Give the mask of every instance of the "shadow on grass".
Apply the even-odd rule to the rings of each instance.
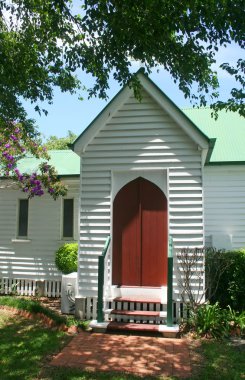
[[[59,368],[47,368],[42,374],[40,379],[45,380],[144,380],[174,380],[174,377],[164,377],[138,376],[130,374],[111,373],[105,372],[106,373],[98,372],[88,372],[77,369]]]
[[[16,316],[10,319],[1,314],[0,319],[0,364],[1,372],[0,376],[1,380],[18,380],[23,379],[27,380],[36,378],[37,377],[44,360],[47,356],[58,351],[64,344],[67,340],[67,336],[63,332],[53,331],[44,327],[39,321],[28,320]]]
[[[230,341],[203,341],[201,347],[197,350],[200,350],[202,358],[197,365],[195,369],[195,376],[192,377],[192,379],[205,380],[239,380],[245,378],[245,352],[241,345],[234,347],[232,346]]]

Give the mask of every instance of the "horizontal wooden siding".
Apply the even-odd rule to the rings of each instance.
[[[173,236],[175,249],[190,246],[203,246],[203,205],[202,182],[201,153],[198,148],[182,130],[145,92],[141,104],[132,96],[116,114],[109,120],[105,126],[96,136],[87,147],[82,157],[80,230],[79,284],[79,293],[84,296],[95,296],[97,292],[98,257],[101,253],[107,236],[111,233],[110,225],[111,215],[111,171],[152,170],[169,169],[169,233]],[[175,271],[175,290],[177,290],[177,275]]]

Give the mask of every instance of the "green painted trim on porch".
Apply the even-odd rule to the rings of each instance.
[[[169,237],[168,256],[168,273],[167,292],[167,326],[169,327],[173,326],[173,240],[171,236]]]
[[[101,256],[99,256],[98,271],[98,295],[97,314],[97,321],[100,322],[104,322],[103,302],[104,284],[104,263],[105,259],[110,243],[111,238],[112,237],[108,236],[105,243]]]

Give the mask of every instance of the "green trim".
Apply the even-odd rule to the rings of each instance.
[[[217,166],[234,165],[234,166],[238,165],[242,166],[240,165],[245,165],[245,161],[219,161],[215,162],[216,161],[212,162],[205,163],[205,166]]]
[[[111,238],[112,237],[108,236],[103,249],[101,256],[99,256],[98,271],[98,295],[97,314],[97,320],[100,324],[100,322],[104,322],[103,303],[104,280],[104,265],[105,257],[107,253],[110,243]]]
[[[167,326],[169,327],[173,326],[173,240],[171,236],[169,236],[168,256],[168,269],[167,296]]]
[[[207,155],[205,162],[205,165],[209,163],[213,152],[216,141],[216,138],[211,138],[209,143],[209,147]]]

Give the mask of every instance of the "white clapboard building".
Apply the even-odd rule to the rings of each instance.
[[[172,318],[178,318],[181,298],[179,284],[179,264],[176,255],[184,248],[202,247],[206,245],[227,249],[235,249],[245,246],[245,126],[244,119],[237,114],[221,112],[218,121],[213,120],[210,109],[196,109],[180,110],[144,73],[139,72],[138,77],[142,86],[141,101],[135,99],[132,88],[125,86],[77,139],[72,148],[81,158],[80,181],[80,240],[77,305],[87,315],[93,310],[95,318],[113,320],[109,328],[125,328],[125,322],[156,321],[161,324],[168,308],[174,307]],[[171,260],[173,253],[173,277],[168,266]],[[98,265],[98,257],[105,256],[104,262]],[[96,307],[99,290],[98,318]],[[200,262],[200,273],[204,268]],[[197,285],[193,279],[193,289]],[[168,248],[170,239],[172,248]],[[98,281],[98,272],[102,273]],[[106,248],[102,254],[107,239]]]
[[[48,195],[27,200],[27,195],[9,180],[4,178],[0,178],[0,293],[16,292],[23,295],[36,295],[38,287],[42,294],[49,296],[60,296],[61,286],[61,275],[56,268],[54,261],[56,251],[63,243],[78,240],[78,232],[77,223],[78,217],[79,181],[80,161],[78,156],[70,150],[64,151],[50,151],[50,164],[55,166],[58,173],[64,183],[68,185],[68,193],[66,197],[55,200]],[[32,157],[23,158],[18,166],[21,172],[33,173],[38,169],[39,161]]]
[[[138,101],[129,87],[125,86],[75,141],[71,151],[53,152],[51,157],[57,165],[59,174],[70,185],[67,198],[54,201],[48,196],[30,200],[28,211],[28,231],[25,237],[19,236],[20,210],[22,200],[26,201],[25,194],[12,187],[6,187],[6,179],[1,179],[0,200],[0,274],[2,278],[26,279],[36,281],[41,280],[55,289],[55,280],[60,281],[60,275],[54,267],[54,252],[65,240],[79,240],[76,310],[78,315],[100,321],[110,321],[108,328],[125,328],[125,323],[139,327],[144,322],[144,328],[159,329],[165,324],[167,311],[170,316],[169,320],[176,321],[181,312],[181,292],[179,284],[180,271],[177,257],[182,248],[193,248],[207,246],[228,249],[237,249],[245,246],[245,123],[243,118],[231,112],[220,112],[218,120],[212,119],[210,108],[181,110],[143,73],[139,70],[138,77],[142,86],[142,99]],[[72,213],[73,233],[69,238],[63,236],[64,225],[64,201],[71,200]],[[204,281],[202,261],[200,263],[200,272]],[[28,159],[22,165],[28,165]],[[173,260],[173,275],[171,264]]]

